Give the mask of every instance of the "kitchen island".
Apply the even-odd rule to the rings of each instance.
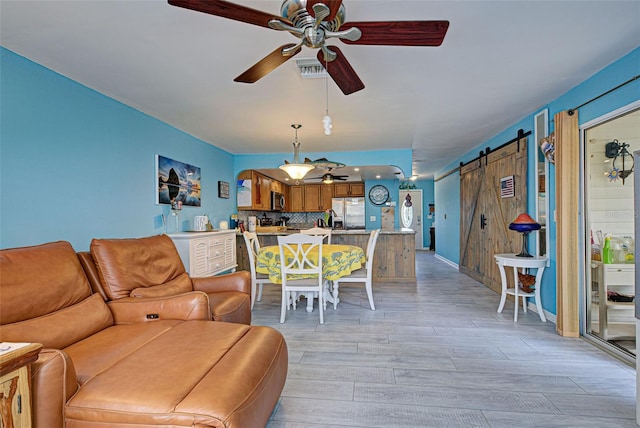
[[[414,230],[395,229],[393,230],[381,230],[374,255],[372,278],[374,282],[405,283],[416,283],[415,256],[415,234]],[[352,230],[333,230],[331,240],[335,244],[341,244],[356,245],[366,249],[370,231],[362,229]],[[258,238],[261,246],[277,245],[277,236],[286,234],[297,233],[297,229],[276,230],[275,227],[257,231]],[[250,270],[250,267],[247,250],[242,234],[238,233],[236,240],[238,270]]]

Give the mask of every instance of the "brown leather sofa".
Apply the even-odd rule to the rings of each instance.
[[[190,291],[173,295],[114,300],[106,303],[101,295],[93,292],[75,251],[68,242],[55,242],[32,247],[0,250],[0,341],[43,343],[44,348],[31,370],[34,428],[119,427],[257,427],[265,425],[283,389],[287,371],[287,349],[283,336],[273,328],[212,321],[207,294],[200,291]]]
[[[80,260],[94,291],[99,293],[108,301],[122,300],[124,302],[142,298],[169,296],[190,291],[202,291],[208,295],[213,320],[249,324],[251,320],[251,281],[249,272],[243,271],[225,275],[197,278],[190,278],[186,271],[173,242],[167,235],[157,235],[152,237],[123,239],[93,239],[90,246],[90,252],[79,253]]]

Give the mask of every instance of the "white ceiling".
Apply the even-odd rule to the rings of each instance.
[[[328,107],[334,123],[334,135],[324,137],[321,120],[326,108],[324,79],[301,79],[293,59],[254,84],[234,83],[233,79],[277,47],[297,40],[290,34],[171,6],[164,1],[4,1],[0,2],[0,38],[2,46],[234,154],[255,153],[284,153],[291,158],[294,122],[304,124],[299,133],[302,157],[308,152],[413,149],[414,173],[427,178],[455,159],[530,114],[640,45],[640,1],[450,1],[344,0],[348,22],[390,20],[450,20],[449,30],[441,47],[393,47],[348,45],[335,41],[367,87],[347,97],[330,81]],[[278,15],[280,0],[247,1],[236,0],[239,4]],[[315,52],[306,47],[296,58],[315,57]]]

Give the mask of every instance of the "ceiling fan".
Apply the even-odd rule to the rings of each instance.
[[[310,180],[322,180],[325,184],[330,184],[334,181],[345,181],[347,180],[349,176],[347,175],[334,175],[330,173],[326,173],[320,177],[311,177],[307,179]]]
[[[348,44],[402,46],[441,46],[449,25],[449,21],[389,21],[345,22],[345,8],[342,4],[342,0],[283,0],[280,16],[221,0],[168,0],[169,4],[180,7],[281,31],[287,31],[301,39],[296,43],[286,44],[279,47],[233,80],[239,82],[254,83],[300,52],[303,45],[312,48],[319,49],[317,57],[328,73],[345,95],[364,89],[364,85],[339,48],[327,45],[326,41],[331,38],[337,38]]]

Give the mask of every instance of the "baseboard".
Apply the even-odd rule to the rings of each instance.
[[[452,260],[447,259],[436,253],[434,256],[436,258],[453,267],[456,269],[459,269],[459,265],[451,261]]]
[[[554,324],[558,324],[556,322],[556,315],[549,312],[543,309],[543,312],[546,319]],[[537,314],[538,314],[537,307],[534,302],[527,302],[527,310],[529,310]]]

